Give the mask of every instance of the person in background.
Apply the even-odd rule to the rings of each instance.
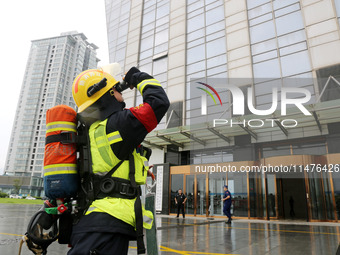
[[[231,219],[232,220],[230,211],[232,202],[232,198],[231,194],[228,189],[228,186],[226,185],[224,185],[224,195],[222,200],[224,203],[223,211],[226,216],[228,217],[228,221],[225,223],[231,223]]]
[[[179,217],[180,211],[181,209],[182,213],[184,219],[185,217],[185,213],[184,206],[187,199],[185,195],[183,194],[181,188],[180,190],[179,188],[178,193],[175,197],[175,202],[177,206],[177,218]]]

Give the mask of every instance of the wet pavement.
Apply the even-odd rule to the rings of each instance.
[[[160,248],[160,254],[200,254],[219,255],[226,254],[259,255],[267,254],[290,255],[306,254],[319,255],[334,255],[340,242],[340,224],[330,223],[283,222],[271,222],[256,220],[234,220],[232,224],[228,225],[220,219],[208,220],[205,218],[194,218],[178,219],[171,216],[157,216],[157,229],[158,241]],[[37,205],[28,205],[0,204],[0,255],[7,255],[18,254],[21,235],[25,233],[30,217],[41,207]],[[48,255],[55,255],[66,254],[69,248],[65,245],[59,245],[56,241],[48,249]],[[130,242],[129,255],[136,254],[136,242]],[[24,245],[21,255],[29,255],[33,254]]]

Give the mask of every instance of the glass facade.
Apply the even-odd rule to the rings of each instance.
[[[286,145],[274,146],[274,144],[262,144],[259,149],[261,158],[256,161],[224,161],[219,157],[212,161],[209,152],[194,154],[194,160],[192,166],[177,166],[170,168],[183,174],[171,174],[171,195],[183,185],[183,191],[187,196],[186,213],[197,216],[201,215],[210,216],[223,216],[223,186],[227,184],[232,195],[232,205],[231,212],[234,217],[240,217],[262,219],[297,219],[311,221],[339,221],[340,195],[340,169],[338,165],[332,170],[326,170],[327,165],[332,166],[334,162],[338,162],[339,154],[327,154],[327,143],[319,137],[318,141],[312,140],[302,145],[299,140]],[[250,168],[261,165],[274,167],[287,166],[288,172],[246,172],[242,167],[246,166]],[[208,170],[218,165],[222,166],[228,166],[232,170],[221,172]],[[170,213],[175,213],[175,205],[171,200],[170,207]],[[232,159],[235,150],[225,148],[221,151],[229,151]],[[328,155],[332,155],[333,159],[327,159]],[[313,164],[317,168],[312,171]],[[268,153],[271,149],[272,153]]]
[[[183,191],[184,183],[184,175],[180,174],[178,175],[174,175],[172,179],[171,180],[171,195],[170,193],[171,204],[170,208],[171,208],[170,212],[173,213],[177,213],[176,209],[175,198],[176,194],[177,194],[179,189],[182,189]]]
[[[339,220],[340,218],[340,178],[335,178],[333,175],[332,182],[333,180],[334,194],[334,199],[336,210],[336,215]]]
[[[208,201],[209,207],[209,215],[222,215],[223,213],[223,204],[222,200],[224,192],[223,187],[225,185],[226,181],[226,175],[222,173],[218,173],[211,176],[209,176],[209,198],[209,203]]]
[[[273,82],[277,87],[279,92],[282,87],[290,85],[284,83],[284,78],[289,77],[302,77],[300,78],[312,77],[312,67],[307,47],[307,40],[301,8],[299,0],[291,1],[255,1],[247,0],[251,52],[253,65],[255,99],[258,109],[266,109],[270,108],[272,100],[271,94],[265,94],[272,91],[267,86],[272,86]],[[313,97],[315,96],[314,87],[312,82],[308,84],[294,84],[294,87],[302,87],[310,90]],[[275,80],[280,79],[276,82],[271,81],[269,85],[268,80]]]
[[[110,59],[113,59],[120,64],[122,68],[125,66],[126,48],[127,39],[129,22],[131,2],[129,1],[112,1],[106,0],[105,3],[106,8],[107,26],[109,46],[109,55]],[[119,15],[116,14],[119,13]]]
[[[151,74],[160,81],[167,92],[172,105],[177,104],[176,112],[171,109],[167,115],[180,119],[169,126],[163,120],[155,132],[147,137],[148,144],[165,147],[165,160],[184,169],[170,175],[170,213],[175,213],[174,196],[180,187],[187,196],[186,213],[199,216],[223,216],[221,198],[223,194],[223,185],[228,184],[233,197],[232,213],[237,217],[272,219],[288,219],[292,217],[314,221],[339,220],[340,186],[336,173],[293,174],[292,162],[303,168],[312,163],[339,162],[338,128],[331,125],[340,121],[335,108],[339,95],[340,62],[334,53],[339,51],[339,32],[340,8],[339,1],[330,0],[324,3],[317,1],[279,0],[249,0],[231,1],[189,0],[185,1],[151,0],[142,2],[106,0],[110,54],[110,62],[137,63],[140,69]],[[275,122],[273,127],[264,128],[236,125],[228,130],[213,127],[209,120],[219,118],[233,118],[238,121],[257,117],[261,121],[267,117],[253,114],[248,107],[246,98],[250,98],[255,110],[269,110],[273,104],[273,88],[277,89],[277,110],[271,117],[281,119],[294,118],[303,123],[295,128],[284,128]],[[312,114],[309,119],[301,115],[280,114],[282,90],[300,88],[308,90],[312,96],[307,104]],[[289,179],[278,173],[256,174],[240,172],[241,163],[248,167],[271,164],[279,165],[283,163],[288,167]],[[193,166],[202,165],[227,164],[234,165],[238,171],[230,173],[197,173],[185,170],[189,164]],[[208,114],[202,115],[203,101],[202,90],[195,90],[198,82],[218,81],[223,80],[216,89],[221,99],[221,105],[217,102],[216,94],[207,89],[212,94],[206,98]],[[240,116],[232,112],[240,106],[227,86],[228,83],[236,84],[244,96],[244,114]],[[139,104],[143,100],[137,92],[133,97],[133,104]],[[135,30],[129,30],[140,16],[140,27]],[[135,42],[134,49],[129,48],[130,39]],[[320,101],[326,108],[318,109]],[[129,54],[137,48],[136,54]],[[291,98],[299,98],[295,93]],[[117,42],[122,37],[121,44]]]
[[[192,123],[194,117],[198,117],[197,104],[191,100],[198,101],[198,97],[194,99],[190,92],[190,81],[200,78],[206,77],[223,78],[227,78],[227,52],[224,9],[224,0],[212,1],[206,1],[187,1],[187,25],[186,38],[187,42],[186,53],[186,108],[186,125]],[[191,101],[191,107],[189,106]]]
[[[187,214],[195,214],[196,204],[197,203],[195,197],[195,176],[193,175],[186,175],[185,177],[185,181],[186,187],[185,185],[185,190],[183,191],[187,198],[187,201],[185,205],[185,210]]]
[[[144,3],[143,10],[142,26],[141,30],[140,47],[139,61],[138,65],[140,69],[152,75],[159,80],[165,90],[167,86],[168,50],[169,45],[168,41],[169,37],[169,26],[170,6],[170,2],[162,0],[154,1],[149,0]],[[142,103],[142,96],[137,93],[136,100],[136,104],[138,105]],[[164,123],[163,121],[158,128],[164,127]]]
[[[227,175],[228,180],[227,182],[229,191],[230,191],[233,197],[233,208],[232,206],[233,211],[233,215],[243,217],[248,217],[248,200],[249,196],[248,193],[247,174],[237,173],[231,173]]]
[[[232,205],[231,212],[234,217],[256,218],[263,219],[296,219],[312,221],[333,221],[339,219],[340,197],[339,187],[339,179],[334,177],[331,182],[331,176],[327,174],[323,174],[323,176],[315,176],[318,174],[311,174],[306,178],[297,177],[287,178],[273,174],[253,176],[244,172],[238,171],[231,173],[197,174],[171,175],[172,180],[171,185],[171,200],[170,213],[176,213],[176,207],[174,202],[174,197],[177,192],[174,192],[178,180],[185,182],[183,190],[188,199],[185,208],[186,214],[198,216],[200,215],[209,216],[223,216],[223,185],[227,184],[232,195]],[[307,198],[305,195],[307,191]]]

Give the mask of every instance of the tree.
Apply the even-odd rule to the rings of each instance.
[[[22,185],[21,184],[19,179],[15,179],[14,178],[13,183],[15,194],[19,194],[19,192],[21,188]]]

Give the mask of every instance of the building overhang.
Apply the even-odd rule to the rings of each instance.
[[[176,127],[160,130],[155,130],[148,134],[145,139],[145,145],[156,147],[160,149],[172,145],[182,149],[189,146],[194,143],[204,145],[211,141],[218,139],[224,142],[227,147],[233,145],[233,136],[250,135],[252,138],[252,143],[262,142],[257,137],[265,137],[274,134],[281,134],[284,138],[281,136],[280,140],[287,139],[302,138],[296,134],[305,130],[314,129],[313,134],[306,131],[306,136],[324,135],[328,134],[327,124],[340,122],[340,99],[335,100],[306,105],[305,107],[310,113],[310,115],[305,115],[296,107],[287,109],[287,113],[283,116],[279,110],[270,115],[265,116],[253,115],[247,115],[234,117],[228,120],[228,125],[216,125],[213,121],[192,125]],[[273,135],[272,139],[267,141],[271,141],[279,140]],[[268,125],[259,126],[262,122]],[[298,124],[294,127],[294,119]],[[230,122],[237,123],[231,126]],[[244,125],[239,123],[246,123]]]

